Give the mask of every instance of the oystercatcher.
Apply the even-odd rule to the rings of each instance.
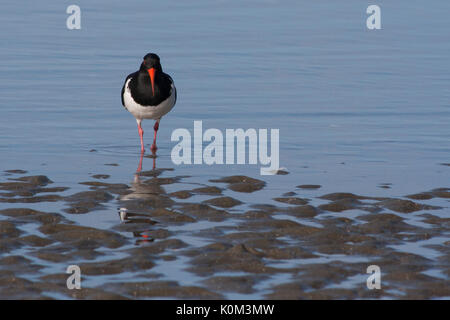
[[[143,140],[143,130],[141,126],[142,119],[151,119],[156,120],[154,127],[154,139],[150,150],[154,153],[157,149],[156,144],[156,137],[161,117],[168,113],[175,105],[177,97],[176,89],[172,78],[167,74],[163,72],[158,55],[151,53],[147,53],[144,57],[139,70],[127,76],[121,92],[122,105],[136,118],[141,145],[141,153],[145,152]]]

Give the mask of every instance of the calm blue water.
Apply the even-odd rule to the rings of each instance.
[[[53,179],[67,184],[90,171],[99,171],[107,162],[121,162],[114,177],[131,175],[137,162],[139,142],[134,118],[121,107],[120,91],[125,75],[136,70],[144,53],[152,51],[161,55],[164,69],[175,78],[179,96],[176,108],[162,120],[159,136],[159,166],[171,166],[170,151],[175,144],[169,140],[173,129],[183,127],[193,130],[193,120],[203,120],[203,128],[280,128],[280,165],[291,171],[290,175],[270,180],[273,189],[305,182],[321,184],[332,189],[341,188],[382,193],[375,185],[384,182],[394,183],[390,193],[402,194],[442,186],[449,180],[449,171],[438,164],[449,161],[450,142],[450,70],[447,14],[450,4],[444,0],[426,7],[419,1],[378,1],[382,11],[382,30],[369,31],[365,26],[367,2],[357,1],[312,3],[305,1],[252,1],[248,2],[210,1],[181,4],[177,2],[99,1],[78,1],[81,11],[81,30],[67,30],[65,9],[71,1],[27,1],[27,5],[8,3],[2,4],[1,17],[0,87],[1,93],[0,144],[2,169],[21,168],[51,173]],[[258,175],[259,166],[215,166],[211,168],[190,166],[182,170],[202,176],[232,172]],[[150,144],[152,122],[146,121],[144,126]],[[100,152],[94,155],[86,152],[94,148]]]
[[[87,189],[77,183],[96,173],[111,174],[110,182],[130,183],[139,161],[139,141],[135,120],[121,105],[120,92],[125,76],[137,69],[145,52],[155,52],[160,55],[164,71],[172,75],[178,90],[178,105],[160,122],[157,167],[174,167],[170,159],[170,152],[175,143],[169,140],[175,128],[188,128],[192,133],[194,120],[203,120],[203,128],[280,128],[280,166],[288,169],[289,175],[262,177],[268,184],[264,191],[240,197],[249,203],[257,203],[292,190],[299,184],[320,184],[322,193],[342,191],[368,195],[399,196],[448,186],[450,169],[440,164],[450,162],[450,55],[449,21],[450,1],[438,1],[425,4],[421,1],[375,1],[381,8],[382,30],[369,31],[366,27],[368,1],[200,1],[185,3],[178,1],[76,1],[81,8],[81,30],[67,30],[65,10],[73,1],[13,1],[1,5],[0,16],[0,169],[26,169],[32,174],[45,174],[57,184],[72,187],[68,194]],[[211,166],[175,166],[178,175],[190,175],[186,182],[205,182],[209,179],[232,174],[243,174],[259,178],[259,165]],[[104,215],[71,218],[79,222],[105,228],[118,217]],[[146,143],[151,143],[153,121],[144,121]],[[379,189],[379,183],[392,183],[391,189]],[[151,169],[151,159],[144,159],[144,170]],[[40,208],[51,208],[54,204],[40,204]],[[118,163],[116,167],[104,166],[109,163]]]

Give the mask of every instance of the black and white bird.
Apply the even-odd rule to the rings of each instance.
[[[141,152],[144,152],[143,131],[141,125],[142,119],[151,119],[156,120],[154,127],[154,139],[150,150],[154,153],[157,149],[156,144],[156,137],[161,117],[168,113],[175,105],[177,97],[176,89],[172,78],[167,74],[163,72],[159,56],[153,53],[148,53],[144,57],[139,70],[127,76],[121,92],[122,105],[136,118],[141,145]]]

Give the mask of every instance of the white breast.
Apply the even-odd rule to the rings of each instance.
[[[166,100],[162,101],[159,105],[155,106],[143,106],[135,102],[132,96],[128,85],[131,79],[128,79],[125,85],[125,89],[123,97],[125,106],[128,111],[133,114],[136,119],[159,119],[170,111],[174,107],[176,99],[176,88],[172,82],[171,89],[171,94]]]

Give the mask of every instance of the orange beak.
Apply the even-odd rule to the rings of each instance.
[[[154,82],[155,70],[154,68],[150,68],[149,70],[148,68],[148,72],[150,77],[152,89],[152,93],[154,97]]]

